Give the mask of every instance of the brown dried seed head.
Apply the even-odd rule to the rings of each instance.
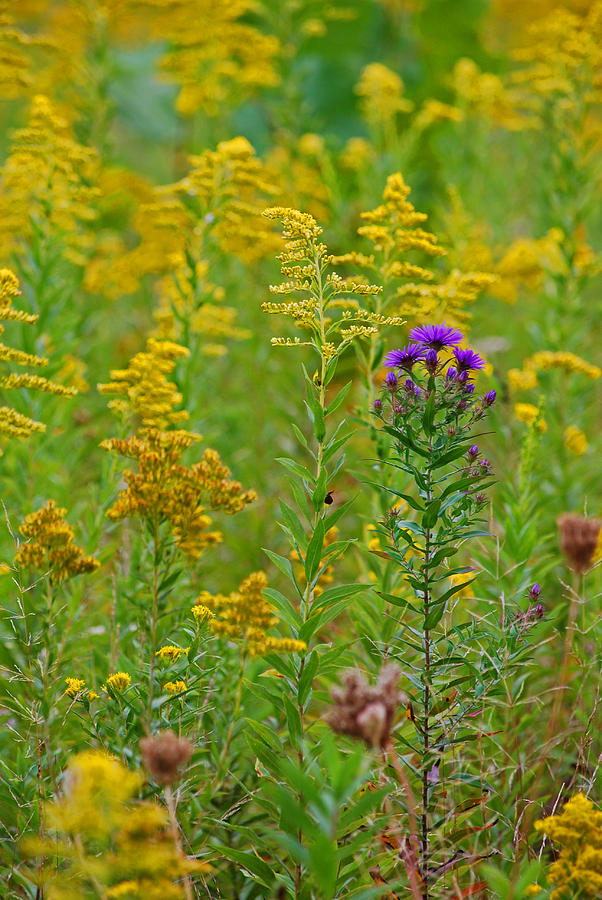
[[[194,749],[192,744],[185,738],[179,738],[171,731],[166,731],[142,739],[140,743],[144,764],[147,769],[160,784],[171,784],[176,778],[179,769],[190,757]]]
[[[356,670],[346,673],[343,678],[343,687],[337,687],[332,690],[333,707],[327,717],[328,722],[334,731],[362,739],[370,746],[384,747],[388,742],[398,708],[405,699],[398,689],[400,671],[396,665],[387,665],[382,669],[376,686],[368,685],[362,673]]]
[[[602,523],[596,519],[588,519],[576,514],[564,514],[558,518],[557,523],[560,535],[560,546],[569,567],[576,573],[580,574],[585,572],[592,566]]]

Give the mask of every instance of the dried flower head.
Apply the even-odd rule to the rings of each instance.
[[[194,749],[193,745],[185,738],[179,738],[171,731],[166,731],[141,739],[140,744],[144,764],[147,769],[159,783],[165,785],[173,783],[178,774],[178,770],[186,763],[192,754]]]
[[[556,521],[559,529],[560,546],[569,567],[576,573],[580,574],[585,572],[594,564],[602,522],[597,519],[589,519],[576,514],[564,514]]]
[[[337,687],[332,690],[333,707],[327,717],[327,721],[336,732],[363,739],[370,747],[385,747],[389,741],[396,714],[399,707],[407,701],[398,688],[401,671],[396,665],[390,664],[382,667],[376,686],[369,686],[360,670],[349,671],[343,678],[343,687]]]

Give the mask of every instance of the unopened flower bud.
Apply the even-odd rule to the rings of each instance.
[[[165,731],[152,736],[143,738],[140,742],[144,765],[153,776],[158,783],[166,785],[173,783],[181,766],[187,762],[193,751],[193,746],[186,738],[179,738],[171,731]]]
[[[469,449],[466,454],[468,460],[472,462],[472,461],[476,460],[479,454],[479,449],[477,445],[473,444]]]
[[[387,373],[385,380],[387,387],[391,390],[395,390],[397,386],[398,381],[395,373],[391,371]]]
[[[536,600],[540,598],[541,590],[540,585],[536,582],[531,588],[529,592],[529,596],[532,600]]]
[[[456,368],[452,366],[453,367],[449,367],[446,374],[446,378],[451,381],[455,379],[457,375],[457,370]]]
[[[382,400],[378,399],[376,399],[375,401],[374,399],[373,407],[374,411],[378,413],[382,411],[383,405]]]
[[[467,371],[462,371],[457,375],[457,380],[460,384],[464,385],[468,382],[469,376]]]
[[[491,390],[484,396],[483,401],[484,405],[488,407],[492,406],[496,399],[497,394],[495,390]]]
[[[437,351],[433,349],[428,349],[425,359],[425,366],[428,371],[433,374],[435,373],[437,368],[438,362],[438,356]]]

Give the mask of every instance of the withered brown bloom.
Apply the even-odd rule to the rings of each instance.
[[[398,689],[401,671],[396,665],[390,664],[383,667],[375,686],[368,685],[362,673],[357,670],[349,671],[343,678],[343,687],[337,687],[332,690],[333,707],[327,717],[327,721],[334,731],[362,739],[371,747],[385,747],[388,743],[397,711],[401,704],[405,702],[405,697]]]
[[[140,742],[144,765],[153,776],[158,783],[165,785],[169,785],[176,779],[179,769],[190,757],[194,749],[192,744],[185,738],[179,738],[171,731],[166,731],[144,738]]]
[[[557,523],[559,530],[560,546],[569,567],[576,573],[581,574],[587,571],[594,563],[602,522],[597,519],[589,519],[576,514],[564,514],[558,518]]]

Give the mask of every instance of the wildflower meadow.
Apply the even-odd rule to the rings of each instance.
[[[0,900],[602,900],[602,392],[602,214],[602,0],[81,0],[0,0]]]

